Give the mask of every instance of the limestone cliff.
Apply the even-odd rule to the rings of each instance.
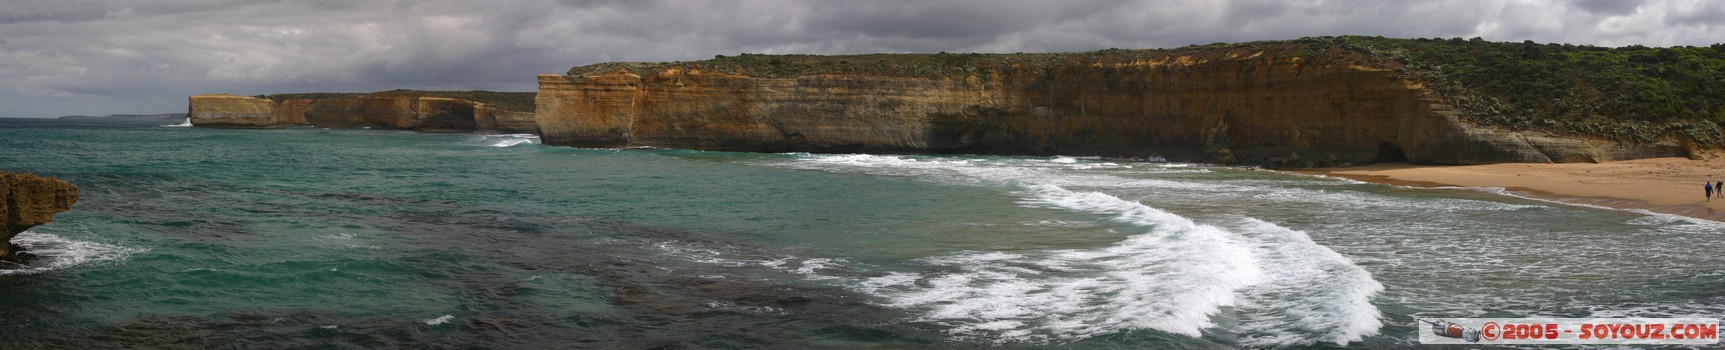
[[[51,222],[53,214],[69,210],[79,197],[77,187],[69,183],[57,179],[37,177],[29,174],[15,174],[0,172],[0,259],[11,258],[12,248],[8,241],[18,234],[32,227]]]
[[[1178,50],[1116,50],[1069,54],[961,55],[748,56],[695,62],[606,64],[578,67],[563,75],[540,75],[535,115],[546,144],[598,147],[644,146],[743,151],[771,151],[1100,155],[1122,157],[1164,157],[1171,160],[1305,167],[1400,161],[1431,164],[1594,161],[1685,155],[1691,146],[1678,139],[1632,143],[1491,128],[1468,122],[1441,96],[1367,54],[1337,46],[1315,52],[1305,45],[1254,44]]]
[[[225,95],[197,95],[191,97],[192,125],[203,127],[272,128],[290,125],[305,125],[336,128],[369,128],[411,130],[429,132],[538,133],[529,107],[510,105],[513,110],[474,100],[447,96],[466,96],[475,92],[443,92],[392,91],[368,94],[301,94],[252,97]],[[488,93],[477,96],[506,95],[511,93]],[[526,93],[515,93],[524,97]]]
[[[532,112],[513,111],[493,107],[481,104],[474,107],[474,130],[492,131],[504,133],[538,134],[538,126]]]
[[[272,101],[261,98],[223,94],[190,95],[189,99],[188,118],[192,124],[202,127],[233,128],[278,128],[282,126],[275,115],[275,107]]]

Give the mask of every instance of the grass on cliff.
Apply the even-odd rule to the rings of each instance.
[[[1623,141],[1651,141],[1670,136],[1682,136],[1708,146],[1722,144],[1720,124],[1725,124],[1725,43],[1704,47],[1651,48],[1638,45],[1614,48],[1585,45],[1495,42],[1478,39],[1391,39],[1376,37],[1303,38],[1309,45],[1342,45],[1369,53],[1376,60],[1402,64],[1398,71],[1427,83],[1472,121],[1518,130],[1543,130],[1569,134],[1594,136]]]
[[[626,69],[644,75],[670,67],[686,67],[762,77],[787,77],[828,74],[857,74],[917,77],[976,76],[987,82],[1004,67],[1045,69],[1051,77],[1057,66],[1163,58],[1175,54],[1214,58],[1242,52],[1262,52],[1280,59],[1354,62],[1397,70],[1398,76],[1425,84],[1472,122],[1517,130],[1535,130],[1624,141],[1654,141],[1676,136],[1714,147],[1725,143],[1725,75],[1725,46],[1652,48],[1635,45],[1613,48],[1586,45],[1492,42],[1481,39],[1398,39],[1378,37],[1346,36],[1227,44],[1196,45],[1175,49],[1128,50],[1114,49],[1080,53],[958,54],[885,54],[829,56],[744,54],[691,62],[607,63],[572,68],[568,75],[577,76]]]
[[[313,93],[279,94],[259,96],[270,99],[278,103],[290,99],[324,99],[353,98],[371,96],[383,97],[388,96],[414,96],[452,98],[469,100],[484,103],[488,106],[509,111],[531,113],[535,111],[535,92],[498,92],[478,90],[464,91],[432,91],[399,89],[388,91],[369,93]]]

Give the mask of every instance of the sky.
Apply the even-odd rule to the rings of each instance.
[[[304,92],[367,92],[393,89],[535,91],[535,74],[565,72],[569,67],[609,61],[680,61],[743,53],[808,54],[1089,51],[1110,48],[1170,48],[1188,45],[1338,35],[1372,35],[1403,38],[1454,37],[1617,46],[1703,46],[1725,41],[1725,2],[1694,0],[1468,0],[1446,1],[1327,0],[1179,0],[1157,1],[1089,0],[994,1],[982,0],[925,1],[637,0],[447,0],[291,0],[269,1],[201,0],[0,0],[0,117],[185,113],[188,95],[210,93],[250,95]]]

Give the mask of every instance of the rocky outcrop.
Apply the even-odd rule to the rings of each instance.
[[[917,73],[896,56],[785,57],[787,66],[800,59],[812,65],[836,62],[864,68],[762,72],[780,65],[730,66],[722,61],[656,64],[614,64],[579,67],[564,75],[540,75],[536,117],[545,143],[587,147],[645,146],[740,151],[951,153],[1160,157],[1180,161],[1259,164],[1290,167],[1333,166],[1402,160],[1428,164],[1467,164],[1509,162],[1578,162],[1683,155],[1689,151],[1678,142],[1629,144],[1490,128],[1464,122],[1442,99],[1418,83],[1402,78],[1393,66],[1374,66],[1359,53],[1338,49],[1312,54],[1302,45],[1238,45],[1214,49],[1142,51],[1126,54],[969,55],[966,64],[938,66],[932,73]],[[888,67],[887,73],[871,72],[869,67]]]
[[[306,115],[313,100],[307,99],[290,99],[274,104],[274,117],[276,123],[284,125],[307,125],[310,123],[306,119]],[[197,125],[194,121],[194,126]]]
[[[189,96],[188,118],[193,125],[203,127],[228,128],[278,128],[283,126],[276,116],[274,103],[268,99],[226,94],[206,94]]]
[[[474,107],[474,129],[484,131],[493,131],[501,133],[538,134],[539,127],[536,122],[534,113],[505,110],[480,104]]]
[[[29,174],[15,174],[0,172],[0,260],[12,257],[13,249],[9,241],[18,234],[32,227],[48,223],[52,220],[52,215],[69,210],[79,197],[77,187],[69,183],[57,179],[37,177]]]
[[[340,98],[309,100],[307,109],[303,117],[309,125],[321,127],[342,128],[372,128],[413,130],[417,128],[420,119],[415,97],[399,96],[369,97],[371,96],[352,98]],[[284,103],[300,101],[297,99],[288,99]]]
[[[476,125],[475,102],[448,98],[422,97],[418,100],[416,113],[417,123],[413,130],[424,132],[469,132],[474,130]]]
[[[531,113],[505,110],[472,100],[407,93],[390,92],[370,94],[312,94],[308,97],[266,98],[225,95],[197,95],[191,97],[191,120],[194,126],[238,128],[275,128],[291,125],[304,125],[335,128],[369,128],[411,130],[429,132],[538,133]]]

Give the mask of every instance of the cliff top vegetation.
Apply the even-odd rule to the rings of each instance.
[[[1375,61],[1400,64],[1398,71],[1427,84],[1472,121],[1518,130],[1535,129],[1621,140],[1647,141],[1676,135],[1707,145],[1720,145],[1723,141],[1720,125],[1725,123],[1725,44],[1697,47],[1652,48],[1638,45],[1614,48],[1585,45],[1496,42],[1475,38],[1390,39],[1378,37],[1307,38],[1317,45],[1339,45],[1369,54]]]
[[[1404,39],[1356,36],[1302,38],[1294,40],[1209,44],[1170,49],[1112,49],[1078,53],[956,54],[779,55],[745,54],[688,62],[616,62],[574,67],[567,73],[571,76],[591,75],[625,69],[644,76],[663,69],[680,67],[772,78],[812,75],[847,74],[918,77],[975,76],[986,79],[1007,69],[1053,72],[1072,67],[1097,66],[1107,69],[1126,69],[1109,63],[1166,60],[1184,56],[1198,61],[1219,59],[1286,60],[1298,59],[1307,64],[1356,64],[1395,70],[1397,77],[1426,85],[1473,122],[1517,130],[1537,130],[1623,141],[1648,141],[1672,137],[1686,138],[1702,145],[1721,145],[1725,140],[1720,124],[1725,124],[1725,46],[1652,48],[1638,45],[1614,48],[1583,45],[1487,41],[1480,38],[1436,38]]]
[[[387,91],[368,93],[303,93],[266,95],[257,97],[268,98],[278,103],[291,99],[326,99],[355,98],[371,96],[379,97],[398,96],[434,97],[464,99],[483,103],[488,106],[504,110],[530,113],[535,111],[534,99],[535,92],[498,92],[478,90],[464,91],[433,91],[398,89]]]

